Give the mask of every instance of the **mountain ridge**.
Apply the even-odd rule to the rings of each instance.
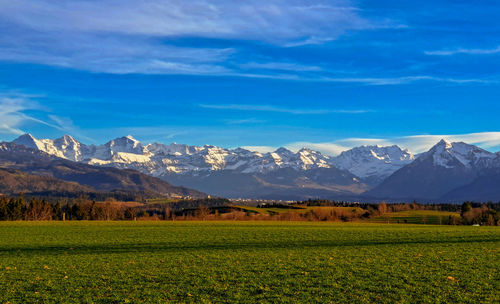
[[[305,148],[293,152],[283,147],[267,153],[262,153],[241,148],[227,149],[211,145],[195,146],[174,143],[168,144],[152,143],[144,145],[130,135],[111,140],[102,145],[86,145],[79,142],[69,135],[54,139],[36,139],[30,134],[24,134],[12,142],[43,151],[49,154],[75,161],[102,166],[114,166],[120,168],[131,168],[158,177],[172,173],[194,173],[206,171],[233,170],[243,173],[263,173],[284,168],[293,168],[297,170],[307,170],[319,168],[336,168],[348,171],[359,178],[370,178],[378,182],[413,159],[413,154],[396,146],[385,147],[369,146],[359,147],[343,152],[337,157],[325,155],[320,152]],[[372,170],[367,173],[362,170]]]
[[[359,146],[343,152],[337,156],[329,156],[307,148],[294,152],[282,147],[266,154],[241,148],[227,149],[211,145],[195,146],[173,143],[167,145],[158,143],[144,145],[131,136],[120,137],[98,146],[82,144],[69,135],[54,140],[46,139],[39,140],[27,134],[13,141],[43,151],[55,157],[95,166],[137,170],[148,175],[160,178],[174,185],[195,188],[213,195],[235,198],[264,198],[271,199],[292,198],[297,199],[320,198],[338,199],[348,197],[361,200],[457,200],[461,198],[475,199],[471,189],[484,193],[483,197],[494,197],[497,192],[488,190],[492,183],[485,178],[490,174],[493,180],[497,180],[497,170],[500,166],[500,153],[492,153],[478,147],[461,142],[452,143],[443,139],[426,152],[415,155],[408,150],[395,146]]]

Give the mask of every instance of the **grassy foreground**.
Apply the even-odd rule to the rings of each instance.
[[[336,303],[500,303],[500,227],[441,226],[289,222],[0,222],[0,303],[62,303],[154,303],[177,302],[208,303],[235,302],[248,303],[271,302]]]

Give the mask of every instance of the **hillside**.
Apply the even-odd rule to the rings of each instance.
[[[226,197],[235,198],[248,198],[294,200],[302,200],[310,198],[343,198],[358,194],[366,190],[368,186],[360,181],[355,176],[348,172],[335,168],[322,168],[300,171],[290,168],[284,168],[265,173],[242,174],[232,171],[225,171],[223,170],[204,175],[178,174],[171,174],[163,178],[177,185],[185,185],[209,193]]]
[[[443,195],[442,199],[446,200],[457,201],[475,201],[473,200],[482,201],[493,201],[495,202],[500,200],[500,169],[487,170],[489,171],[484,172],[476,178],[470,183],[457,188],[444,195]]]
[[[32,175],[18,170],[10,169],[0,168],[0,194],[9,195],[16,195],[20,193],[29,194],[38,194],[43,193],[47,194],[51,193],[55,195],[63,193],[83,193],[96,192],[91,187],[79,185],[78,183],[60,180],[52,177]]]

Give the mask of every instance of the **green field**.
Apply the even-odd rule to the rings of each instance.
[[[267,207],[260,207],[244,206],[237,205],[233,206],[242,210],[249,211],[262,214],[268,214],[291,213],[306,213],[315,210],[320,210],[329,211],[334,210],[338,212],[363,213],[363,209],[356,207],[342,207],[320,206],[299,206],[295,205],[294,208],[289,208]]]
[[[460,222],[460,213],[454,212],[439,211],[427,210],[413,210],[409,211],[405,211],[389,213],[379,216],[369,220],[373,222],[392,223],[401,223],[420,224],[445,225],[453,223],[453,218],[455,218],[457,223]]]
[[[7,222],[0,222],[0,303],[169,303],[173,302],[206,303],[236,302],[249,303],[270,302],[337,303],[500,303],[500,227],[401,225],[358,223],[262,222]]]

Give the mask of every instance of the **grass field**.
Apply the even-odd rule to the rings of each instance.
[[[328,211],[333,210],[339,212],[360,213],[360,214],[364,212],[364,210],[358,207],[336,207],[324,206],[326,207],[320,206],[294,206],[294,208],[282,208],[272,207],[268,208],[260,207],[242,206],[236,205],[235,207],[239,208],[243,210],[250,211],[262,214],[267,214],[290,213],[306,213],[315,210],[319,210]]]
[[[140,302],[155,303],[175,302],[204,303],[238,302],[245,303],[274,302],[333,303],[500,303],[500,227],[449,226],[287,222],[0,222],[0,303],[136,303]]]
[[[389,213],[379,216],[369,220],[373,222],[394,223],[426,224],[440,225],[445,224],[450,224],[450,216],[452,224],[455,217],[457,224],[459,221],[460,213],[454,212],[441,211],[425,210],[412,210],[410,211],[405,211]]]

